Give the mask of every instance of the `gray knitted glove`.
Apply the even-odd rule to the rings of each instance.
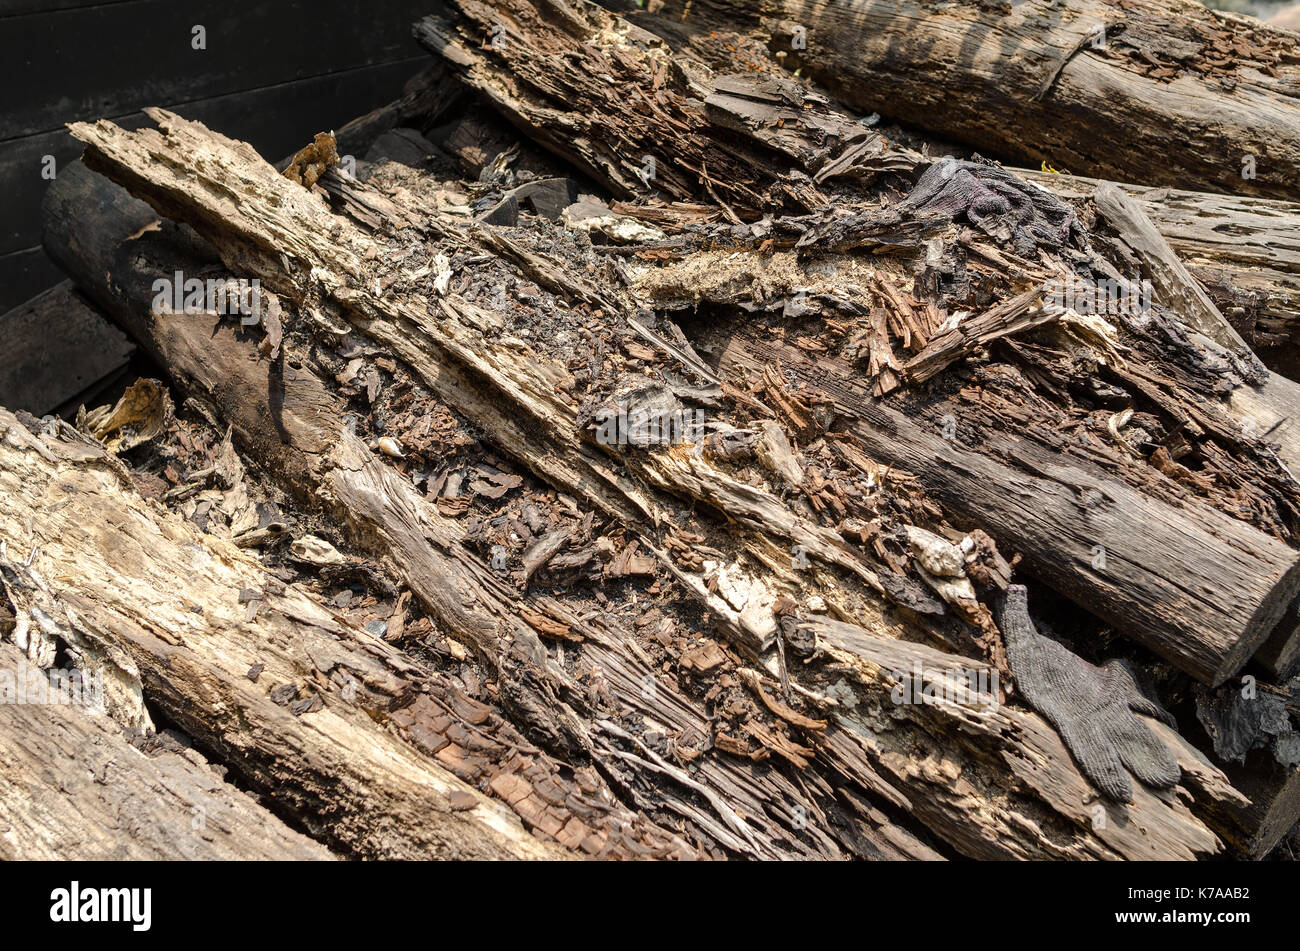
[[[1171,752],[1133,712],[1148,714],[1174,726],[1172,718],[1164,709],[1141,693],[1124,661],[1112,660],[1098,668],[1037,631],[1028,613],[1026,588],[1017,584],[1008,587],[1001,623],[1009,665],[1023,697],[1054,726],[1086,776],[1109,799],[1121,802],[1132,801],[1132,786],[1125,768],[1147,785],[1158,788],[1170,788],[1178,783],[1181,770]]]

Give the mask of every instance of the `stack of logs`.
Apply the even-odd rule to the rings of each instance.
[[[0,647],[5,669],[74,667],[103,684],[103,713],[6,704],[0,791],[61,770],[54,806],[0,793],[6,856],[1186,859],[1270,854],[1300,817],[1300,427],[1300,388],[1280,372],[1300,321],[1300,206],[1289,204],[1300,154],[1300,37],[1178,0],[952,3],[940,7],[717,0],[598,6],[579,0],[453,0],[414,30],[435,61],[400,101],[314,142],[278,170],[246,145],[161,109],[148,130],[78,122],[83,162],[60,173],[46,200],[46,250],[166,377],[134,383],[118,403],[62,419],[0,410]],[[1129,719],[1178,765],[1173,787],[1134,779],[1126,799],[1107,794],[1062,709],[1107,698],[1123,668],[1144,692]],[[1024,583],[1038,631],[1050,638],[1048,688],[1003,634],[1005,592]],[[869,110],[1043,171],[1019,171],[861,115]],[[110,786],[88,780],[86,762],[130,761]],[[122,815],[167,832],[125,836]]]

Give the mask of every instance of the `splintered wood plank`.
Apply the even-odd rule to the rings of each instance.
[[[9,861],[235,860],[326,860],[333,857],[326,848],[292,828],[226,780],[194,749],[164,748],[147,753],[106,713],[78,705],[5,703],[0,715],[0,856]],[[0,668],[19,682],[28,669],[25,655],[9,644],[0,644]]]

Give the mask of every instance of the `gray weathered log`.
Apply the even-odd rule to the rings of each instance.
[[[1119,187],[1137,202],[1194,277],[1211,293],[1223,311],[1225,306],[1240,308],[1239,326],[1246,327],[1248,340],[1271,366],[1282,359],[1290,369],[1294,364],[1293,348],[1300,339],[1300,204],[1290,201],[1120,183]],[[1097,179],[1018,168],[1019,176],[1048,188],[1060,198],[1075,200],[1090,198],[1103,183]]]
[[[848,369],[813,363],[796,349],[738,336],[720,340],[723,368],[756,372],[776,359],[808,388],[830,396],[874,457],[917,475],[930,493],[994,535],[1008,550],[1022,553],[1032,570],[1059,590],[1193,676],[1216,685],[1237,672],[1271,633],[1300,589],[1300,553],[1241,522],[1191,499],[1177,507],[1140,493],[1086,460],[1052,452],[1031,440],[987,433],[978,453],[871,397]]]
[[[1300,102],[1293,93],[1299,70],[1296,34],[1186,0],[1136,0],[1122,8],[1102,0],[1030,0],[1007,7],[965,0],[951,4],[831,2],[800,0],[668,0],[658,14],[632,18],[648,28],[659,19],[698,34],[713,30],[755,32],[792,68],[801,68],[853,109],[879,113],[1006,158],[1038,165],[1041,161],[1097,178],[1295,200],[1295,168],[1300,165]],[[1247,157],[1254,161],[1254,178],[1242,176]]]

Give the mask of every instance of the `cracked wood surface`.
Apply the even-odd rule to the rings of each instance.
[[[122,181],[165,212],[187,221],[213,241],[228,265],[239,273],[254,273],[304,310],[327,308],[354,328],[389,346],[431,386],[459,400],[459,408],[541,476],[613,512],[628,510],[627,498],[611,503],[611,487],[629,484],[613,476],[605,481],[564,479],[585,451],[570,436],[573,410],[551,394],[564,391],[566,370],[515,341],[508,348],[488,338],[482,329],[491,318],[452,296],[440,300],[437,315],[424,316],[422,300],[379,293],[360,265],[368,239],[345,219],[333,215],[310,193],[301,193],[201,127],[158,113],[169,133],[123,133],[107,122],[75,130],[92,144],[87,160]],[[1044,843],[1036,833],[1028,833],[1019,806],[990,811],[981,796],[962,796],[925,811],[922,822],[961,852],[1035,856],[1157,855],[1188,857],[1220,848],[1216,838],[1191,814],[1175,809],[1172,802],[1153,803],[1151,822],[1166,828],[1167,834],[1100,844],[1090,829],[1076,824],[1077,809],[1082,803],[1065,804],[1080,788],[1086,788],[1065,753],[1049,761],[1057,780],[1043,782],[1055,793],[1036,790],[1014,771],[999,768],[994,779],[999,787],[1030,795],[1023,809],[1049,808],[1053,823],[1062,823],[1056,841]],[[740,507],[742,535],[784,534],[807,522],[750,488],[746,492],[716,495],[718,484],[727,484],[704,460],[673,451],[621,459],[645,473],[660,471],[678,494],[708,491],[731,508]],[[495,428],[501,408],[488,409],[489,402],[456,397],[447,375],[459,372],[457,364],[474,373],[474,381],[490,381],[493,407],[511,406],[546,425],[543,443],[525,443]],[[870,776],[859,776],[839,749],[849,740],[874,773],[880,764],[873,761],[874,746],[842,732],[825,745],[824,762],[849,772],[868,789],[889,799],[892,786]],[[1018,744],[1015,736],[985,734],[977,755],[955,751],[952,769],[973,769],[1007,744]],[[927,711],[902,706],[896,728],[900,743],[919,735]],[[672,512],[658,494],[638,492],[633,508]],[[325,314],[303,321],[298,326],[309,336],[330,323]],[[768,545],[764,573],[781,578],[772,558],[782,545]],[[907,783],[918,781],[912,766],[898,761],[892,768]],[[535,400],[563,406],[564,412],[539,413]],[[291,275],[280,262],[278,248],[291,254]],[[746,519],[743,506],[761,502]]]
[[[1295,200],[1295,169],[1300,166],[1300,58],[1296,34],[1249,18],[1207,9],[1193,0],[1038,0],[1004,5],[964,0],[958,3],[783,0],[669,0],[657,14],[630,17],[650,29],[657,18],[695,34],[727,29],[756,35],[774,51],[785,51],[787,69],[801,68],[855,110],[876,112],[1006,158],[1053,165],[1098,178]],[[1256,178],[1242,178],[1244,157],[1256,158]],[[791,43],[797,28],[803,32],[803,49]],[[1099,27],[1105,27],[1105,40],[1093,43]]]
[[[553,662],[527,623],[523,600],[462,545],[464,525],[441,516],[433,505],[344,431],[340,405],[314,372],[280,377],[272,366],[255,358],[256,346],[204,321],[149,319],[150,291],[154,278],[205,260],[192,236],[170,224],[139,237],[140,224],[153,218],[152,210],[81,167],[70,167],[50,199],[59,207],[95,207],[102,212],[66,232],[50,233],[52,251],[86,283],[112,273],[115,279],[94,288],[103,305],[171,370],[184,389],[212,403],[254,455],[275,467],[290,490],[322,500],[337,520],[402,579],[437,618],[500,672],[508,709],[532,736],[581,756],[610,757],[609,729],[577,717],[567,704],[580,703],[584,690]],[[708,756],[695,762],[696,778],[621,750],[618,755],[641,773],[667,776],[665,788],[649,798],[633,790],[626,793],[637,807],[667,809],[688,819],[720,845],[737,854],[763,858],[790,856],[833,858],[849,851],[873,857],[937,858],[937,854],[874,807],[863,805],[858,837],[842,845],[815,828],[796,835],[796,806],[806,815],[819,812],[808,793],[781,774],[726,757]],[[595,621],[585,623],[565,614],[564,628],[584,635],[583,666],[595,670],[616,703],[672,725],[678,735],[708,736],[708,712],[667,683],[631,648],[626,630]],[[312,414],[295,414],[296,425],[281,427],[281,439],[266,439],[261,427],[270,407],[311,406]],[[704,810],[689,798],[702,782],[713,798]],[[652,705],[643,696],[647,677],[661,682]],[[438,379],[458,387],[462,378],[447,366]],[[866,769],[850,750],[842,771]],[[287,342],[286,364],[307,364]],[[328,438],[337,443],[327,455],[318,451]],[[429,746],[427,725],[417,731]]]
[[[89,630],[130,655],[150,702],[235,770],[248,784],[334,848],[361,857],[555,858],[564,852],[529,836],[517,821],[499,815],[488,798],[387,731],[381,721],[392,700],[421,680],[418,668],[371,635],[339,619],[302,591],[267,579],[260,564],[245,550],[197,531],[192,525],[140,498],[117,458],[83,444],[33,434],[9,412],[0,410],[0,485],[8,503],[0,514],[0,533],[10,552],[36,550],[30,566],[15,569],[29,584],[49,586],[66,616],[55,622],[72,631]],[[300,697],[318,697],[323,704],[299,715],[273,700],[273,689],[290,685]],[[263,607],[252,622],[238,596],[245,588],[262,592]],[[452,809],[453,794],[471,804],[469,809]]]
[[[1273,525],[1256,522],[1279,542],[1238,523],[1249,508],[1234,501],[1235,488],[1206,499],[1226,515],[1194,508],[1184,517],[1172,507],[1156,505],[1166,516],[1153,521],[1167,537],[1143,553],[1143,540],[1122,526],[1143,521],[1081,524],[1068,542],[1046,532],[1033,535],[1035,557],[1058,567],[1043,572],[1060,591],[1103,601],[1112,621],[1200,678],[1217,683],[1238,670],[1278,623],[1297,591],[1296,555],[1283,545],[1292,532],[1281,527],[1295,507],[1294,481],[1266,450],[1259,508],[1280,512]],[[615,101],[601,84],[604,65],[616,63],[620,81],[645,90],[650,102],[691,110],[693,101],[661,81],[665,64],[677,64],[657,41],[584,3],[560,11],[550,3],[468,2],[457,4],[458,20],[427,19],[416,30],[428,47],[450,60],[470,86],[484,93],[502,114],[544,145],[567,140],[581,124],[584,147],[626,158],[629,141],[624,129],[643,108],[639,101]],[[844,134],[829,134],[839,114],[822,99],[810,95],[801,119],[768,110],[760,120],[737,121],[748,114],[737,106],[714,128],[695,119],[690,127],[663,122],[658,133],[670,153],[740,134],[749,149],[769,149],[802,164],[815,149],[843,148]],[[952,321],[904,369],[914,382],[923,382],[950,364],[1005,336],[1057,321],[1040,306],[1050,278],[1068,275],[1062,257],[1045,263],[1044,273],[1021,275],[1040,281],[1040,287],[1001,301],[977,316]],[[1215,400],[1180,381],[1177,358],[1205,364],[1192,346],[1172,360],[1156,341],[1138,356],[1147,366],[1114,369],[1137,392],[1195,431],[1205,422],[1219,444],[1241,446],[1238,422]],[[1138,582],[1099,578],[1087,569],[1098,544],[1130,565],[1146,565],[1198,518],[1210,522],[1187,533],[1212,542],[1211,548],[1240,568],[1227,580],[1201,570],[1208,594],[1185,594],[1178,580],[1185,565],[1157,561],[1152,575]],[[1156,278],[1175,323],[1213,329],[1212,339],[1230,344],[1239,370],[1251,382],[1268,374],[1225,322],[1197,316],[1217,311],[1199,287],[1162,277],[1169,270],[1185,280],[1187,270],[1170,254]],[[752,103],[760,94],[736,95],[738,89],[773,90],[772,99],[784,105],[804,95],[771,75],[744,81],[710,75],[705,67],[682,64],[674,74],[687,77],[684,88],[707,104],[722,96]],[[1268,385],[1269,404],[1242,384],[1233,395],[1236,415],[1261,415],[1258,427],[1274,434],[1273,422],[1287,422],[1300,406],[1293,387],[1275,379]],[[1116,459],[1116,474],[1137,486],[1138,494],[1112,482],[1127,501],[1141,505],[1149,492],[1167,495],[1177,508],[1181,491],[1152,472],[1149,478]],[[993,506],[988,516],[1007,539],[1017,539],[1015,506]],[[1054,437],[1041,461],[1070,471],[1076,465],[1064,440]],[[722,275],[735,274],[735,299],[745,299],[744,279],[723,251],[711,264]],[[1014,497],[1020,490],[1014,466],[983,472]],[[507,26],[503,42],[476,51],[472,39],[498,22]],[[609,165],[588,162],[584,167],[618,190],[620,172]],[[692,191],[672,197],[717,198],[708,176],[700,175]],[[1269,567],[1235,561],[1235,552],[1257,549],[1256,540]],[[761,179],[753,153],[739,153],[748,182]],[[612,122],[593,124],[582,105],[595,101]],[[789,192],[768,188],[768,209],[791,203]],[[938,183],[938,206],[945,207],[962,196]],[[972,241],[971,248],[1008,270],[1001,255]],[[1015,178],[997,169],[991,183],[1015,188]],[[996,437],[1008,446],[1018,439],[1010,422]],[[794,218],[811,230],[796,243],[803,248],[821,225]],[[1116,274],[1116,264],[1097,258],[1094,262],[1102,274]],[[732,290],[696,295],[696,299],[727,300]],[[1069,490],[1059,501],[1062,512],[1075,513]],[[811,174],[824,162],[835,165],[834,155],[803,166]],[[871,364],[893,374],[888,361],[878,362],[874,343]],[[688,257],[667,270],[688,271],[694,262]],[[1284,434],[1280,458],[1289,459],[1291,440]],[[894,207],[905,210],[917,200],[914,192]],[[1222,479],[1236,484],[1241,476],[1224,469]],[[890,390],[882,375],[872,396]],[[755,283],[764,279],[762,262],[753,267]],[[705,110],[705,118],[719,120],[719,109]],[[655,185],[644,181],[637,191],[643,194]],[[661,295],[655,303],[682,305]],[[672,282],[651,274],[646,281]],[[1033,197],[1041,190],[1024,186]],[[754,292],[754,304],[766,295]]]
[[[329,860],[330,850],[286,825],[258,801],[228,782],[194,749],[143,752],[107,713],[79,706],[5,703],[0,718],[0,856],[7,860],[119,861],[126,860]],[[26,656],[10,644],[0,644],[0,668],[7,672],[21,671]]]

